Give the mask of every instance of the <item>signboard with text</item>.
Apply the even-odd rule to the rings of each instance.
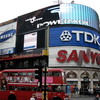
[[[11,23],[0,27],[0,55],[9,54],[11,54],[15,52],[16,36],[16,30],[17,22],[13,22]]]
[[[49,30],[49,65],[50,67],[67,66],[73,67],[77,66],[84,67],[94,67],[99,68],[100,66],[100,36],[99,32],[92,28],[88,27],[84,27],[77,25],[58,25],[60,26],[50,27]]]
[[[37,32],[35,32],[28,34],[24,35],[24,50],[35,49],[37,48]]]
[[[17,34],[19,34],[35,30],[40,28],[44,28],[46,26],[51,25],[58,24],[59,17],[59,13],[58,12],[60,7],[58,6],[60,5],[56,5],[48,7],[32,12],[18,17],[18,27]]]
[[[18,21],[17,34],[19,34],[31,31],[42,28],[46,28],[44,27],[49,26],[61,24],[73,24],[78,25],[89,26],[98,30],[99,28],[99,18],[97,13],[91,8],[87,6],[79,4],[63,4],[59,5],[55,5],[43,8],[39,10],[28,13],[24,15],[18,17]]]
[[[76,24],[80,25],[89,26],[98,30],[99,30],[99,17],[95,10],[94,10],[90,7],[84,5],[78,4],[61,4],[60,7],[60,16],[61,24]]]
[[[88,47],[100,50],[100,36],[99,32],[93,29],[88,27],[84,27],[73,25],[65,25],[67,26],[63,26],[59,27],[61,26],[57,27],[54,27],[50,28],[49,41],[50,39],[49,44],[50,47],[61,46],[77,46]]]
[[[75,47],[71,46],[61,46],[59,47],[49,47],[49,67],[64,67],[62,66],[66,67],[64,66],[69,67],[76,67],[74,66],[78,67],[76,66],[83,67],[98,68],[100,68],[100,51],[95,49],[92,49],[88,47],[83,47],[73,46]]]

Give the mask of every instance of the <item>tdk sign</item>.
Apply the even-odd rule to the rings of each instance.
[[[68,26],[69,27],[65,27],[51,28],[50,31],[50,46],[78,46],[89,47],[94,48],[100,50],[100,34],[96,31],[92,29],[83,27],[75,26],[74,27]]]
[[[89,43],[93,43],[98,45],[99,47],[100,45],[100,40],[99,42],[100,38],[100,37],[95,35],[96,34],[92,35],[92,34],[88,32],[80,31],[72,30],[71,32],[72,34],[76,34],[76,41],[81,41],[80,35],[83,34],[84,40],[85,42]],[[68,30],[65,30],[65,32],[64,30],[60,36],[60,39],[63,41],[70,41],[72,37],[72,36]],[[89,37],[89,38],[88,39],[88,37]]]
[[[0,35],[0,43],[5,41],[9,39],[15,35],[16,31],[15,29],[10,29],[12,30],[9,30],[5,32]]]
[[[72,36],[68,30],[64,30],[60,36],[61,41],[70,41],[72,38]]]

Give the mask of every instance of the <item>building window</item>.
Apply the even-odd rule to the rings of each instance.
[[[67,73],[67,78],[77,78],[77,74],[75,72],[71,71]]]
[[[98,74],[95,72],[93,75],[93,79],[98,79]]]
[[[9,62],[5,62],[5,69],[9,68]]]
[[[82,73],[80,77],[82,78],[87,77],[89,77],[89,73],[85,71],[85,72]]]
[[[24,68],[28,68],[28,60],[25,60],[24,63]]]

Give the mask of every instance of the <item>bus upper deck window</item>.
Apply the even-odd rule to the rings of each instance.
[[[29,73],[28,71],[27,76],[33,76],[34,73],[30,72]]]
[[[47,72],[47,76],[52,76],[51,73],[52,72]]]
[[[10,76],[18,76],[18,73],[16,72],[10,72]]]
[[[19,76],[26,76],[28,74],[25,72],[21,72],[20,71]]]
[[[9,74],[10,73],[7,72],[3,73],[3,76],[9,76]]]

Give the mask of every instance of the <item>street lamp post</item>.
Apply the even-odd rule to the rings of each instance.
[[[46,86],[47,88],[46,83],[46,77],[47,69],[45,65],[44,76],[44,100],[46,100]]]

